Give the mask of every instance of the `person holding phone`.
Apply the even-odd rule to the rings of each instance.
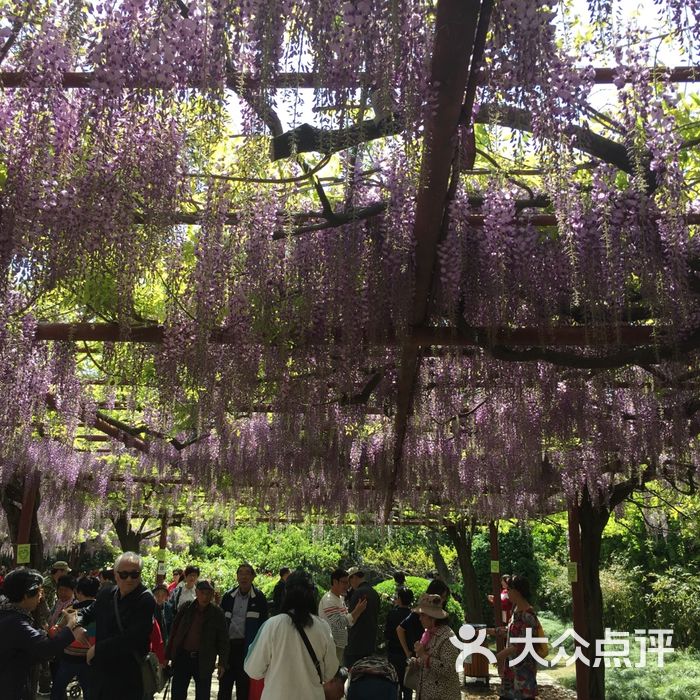
[[[33,700],[35,691],[31,686],[31,667],[41,661],[46,661],[60,653],[77,638],[85,640],[85,631],[79,627],[75,612],[69,609],[64,611],[64,627],[51,639],[44,630],[35,628],[32,613],[41,602],[43,578],[38,571],[22,567],[11,571],[5,579],[3,592],[8,601],[0,605],[0,688],[4,697],[20,700]]]

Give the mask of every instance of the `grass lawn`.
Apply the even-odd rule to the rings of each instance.
[[[693,698],[700,698],[700,651],[677,651],[665,657],[665,665],[659,669],[654,655],[647,658],[647,666],[643,668],[606,668],[606,700],[689,700]],[[564,687],[575,690],[575,665],[566,666],[564,661],[555,667],[542,670]],[[563,622],[547,612],[542,612],[539,616],[544,630],[550,641],[555,639],[566,629],[571,627],[571,623]],[[635,644],[630,644],[630,658],[632,665],[639,660],[639,651]],[[568,641],[566,645],[568,653],[572,653]],[[554,651],[550,650],[549,659],[553,657]]]

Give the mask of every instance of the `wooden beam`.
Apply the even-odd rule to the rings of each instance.
[[[17,561],[18,549],[19,545],[28,544],[31,546],[30,535],[35,512],[35,507],[39,492],[40,476],[38,471],[34,470],[25,476],[24,489],[21,512],[18,527],[17,544],[15,551],[15,564]]]
[[[232,76],[227,79],[227,88],[234,90],[242,89],[255,90],[262,88],[287,89],[311,89],[327,87],[323,74],[311,72],[279,72],[263,84],[259,79],[248,76]],[[663,80],[674,83],[685,83],[700,82],[700,66],[678,66],[676,67],[649,67],[651,80]],[[93,71],[69,71],[63,73],[62,82],[63,87],[69,89],[79,89],[101,87]],[[31,75],[22,71],[1,71],[0,76],[0,87],[12,89],[30,86]],[[612,84],[617,69],[612,67],[595,67],[594,72],[594,83],[599,84]],[[162,83],[155,78],[139,78],[130,80],[125,87],[139,89],[162,89]],[[369,82],[370,78],[366,73],[361,72],[348,78],[346,88],[359,88]],[[193,80],[192,88],[202,87],[201,81]]]
[[[367,344],[395,347],[400,343],[414,348],[425,347],[478,347],[499,346],[522,347],[580,347],[595,348],[612,346],[629,347],[655,345],[665,338],[665,329],[647,325],[620,324],[607,326],[558,325],[551,326],[510,328],[502,326],[457,329],[449,327],[416,327],[406,339],[391,338],[372,340]],[[166,330],[163,326],[134,327],[127,334],[117,323],[41,323],[36,326],[36,339],[42,341],[91,341],[148,343],[161,344]],[[235,345],[243,343],[239,337],[223,329],[214,329],[210,335],[210,343]],[[338,335],[334,342],[327,345],[342,344],[342,336]],[[265,411],[265,406],[253,408],[259,411]]]
[[[433,112],[426,125],[413,234],[415,242],[414,261],[415,266],[413,307],[410,313],[410,327],[415,328],[426,324],[431,299],[437,248],[441,235],[448,197],[448,185],[457,143],[457,132],[470,71],[481,58],[474,58],[474,48],[480,11],[489,1],[464,3],[459,0],[439,0],[436,12],[435,33],[430,82],[436,92]],[[385,518],[390,516],[394,494],[401,476],[404,445],[420,361],[418,346],[407,342],[402,346],[398,378],[392,465],[384,508]]]

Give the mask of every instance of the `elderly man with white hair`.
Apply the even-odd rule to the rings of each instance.
[[[125,552],[116,559],[114,566],[116,588],[107,588],[100,591],[95,602],[81,614],[80,620],[86,625],[95,621],[96,633],[96,643],[87,653],[87,662],[94,667],[95,684],[90,695],[91,700],[140,700],[143,696],[140,661],[148,655],[155,603],[153,596],[141,581],[142,558],[134,552]]]

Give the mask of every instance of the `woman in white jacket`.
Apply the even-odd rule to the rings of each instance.
[[[260,700],[288,700],[291,692],[295,697],[311,700],[324,700],[323,683],[333,679],[339,667],[334,641],[329,624],[312,613],[316,606],[313,584],[305,572],[293,572],[287,579],[285,596],[282,603],[281,612],[264,623],[248,650],[244,665],[245,672],[249,677],[257,679],[264,678],[264,689]],[[305,634],[315,657],[315,661],[302,638]]]

